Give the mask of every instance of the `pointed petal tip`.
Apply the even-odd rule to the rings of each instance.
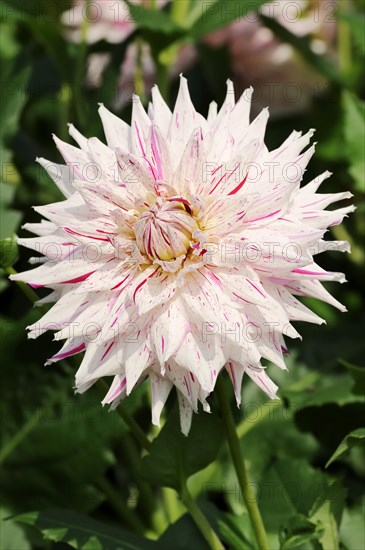
[[[182,74],[184,73],[180,73],[179,77],[180,79],[180,88],[183,87],[187,89],[188,89],[188,83],[187,78]]]

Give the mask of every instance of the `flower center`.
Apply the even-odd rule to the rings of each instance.
[[[192,234],[198,227],[197,223],[191,214],[191,210],[188,201],[180,197],[173,197],[168,199],[164,199],[159,197],[151,207],[140,215],[134,226],[135,235],[137,244],[142,254],[146,255],[152,261],[156,259],[167,261],[176,259],[178,257],[186,254],[190,247],[190,243],[192,238]]]

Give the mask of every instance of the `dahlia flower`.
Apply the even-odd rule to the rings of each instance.
[[[39,266],[11,277],[35,287],[48,287],[54,291],[42,302],[56,302],[40,321],[28,327],[32,339],[48,330],[56,330],[55,340],[65,340],[63,347],[47,363],[52,363],[85,351],[76,376],[76,392],[84,392],[102,377],[114,377],[104,401],[113,408],[147,377],[151,386],[152,422],[158,424],[163,406],[173,386],[177,391],[183,433],[187,433],[199,402],[209,412],[208,396],[214,389],[219,372],[227,370],[239,405],[243,375],[249,376],[271,399],[276,397],[277,388],[260,362],[263,357],[285,370],[284,356],[287,350],[283,337],[299,337],[291,322],[298,320],[320,324],[324,321],[300,302],[296,296],[312,296],[345,310],[322,286],[323,281],[345,281],[342,273],[327,272],[315,263],[314,256],[329,248],[348,252],[348,243],[322,240],[329,226],[338,225],[353,206],[326,211],[328,204],[351,197],[351,193],[317,194],[320,184],[331,175],[327,171],[302,187],[303,172],[314,152],[314,145],[308,146],[314,131],[304,134],[294,131],[279,148],[269,151],[263,142],[269,114],[266,108],[250,124],[249,115],[252,89],[248,89],[235,104],[232,82],[228,81],[227,96],[220,110],[212,102],[207,119],[195,112],[185,78],[181,77],[179,93],[172,113],[155,85],[147,115],[138,97],[134,97],[131,125],[126,124],[101,105],[99,111],[108,145],[94,137],[87,139],[71,124],[69,131],[79,148],[53,137],[66,165],[59,165],[41,158],[36,160],[47,170],[67,199],[34,209],[48,220],[23,226],[37,237],[19,239],[20,244],[44,254]]]

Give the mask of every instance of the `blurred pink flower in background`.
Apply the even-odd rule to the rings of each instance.
[[[90,4],[85,0],[74,0],[74,6],[62,14],[61,22],[67,27],[67,36],[71,41],[80,42],[82,38],[82,28],[85,23],[85,38],[87,43],[93,44],[101,40],[105,40],[110,43],[118,43],[122,42],[135,30],[135,26],[130,16],[127,4],[120,0],[93,0]],[[139,3],[134,0],[130,0],[134,3]]]
[[[254,111],[259,112],[264,106],[269,106],[272,114],[281,115],[304,109],[310,104],[311,99],[325,89],[327,83],[325,78],[302,60],[296,53],[293,47],[279,40],[272,32],[261,23],[258,14],[250,13],[243,18],[208,36],[205,40],[209,45],[218,47],[226,45],[229,51],[231,68],[236,86],[241,90],[252,84],[255,90],[253,105]],[[335,47],[337,26],[335,17],[337,9],[336,0],[296,0],[295,2],[286,0],[275,0],[262,6],[261,13],[276,20],[284,27],[296,36],[309,38],[312,51],[317,54],[330,56],[333,60],[336,56]]]
[[[134,31],[136,27],[129,13],[127,4],[121,0],[93,0],[88,7],[87,0],[74,0],[74,4],[71,9],[63,13],[61,21],[66,28],[66,37],[73,42],[78,42],[82,40],[83,26],[85,22],[85,39],[88,44],[93,44],[101,40],[114,44],[121,43],[127,39]],[[156,66],[151,54],[150,45],[145,42],[140,42],[140,52],[137,45],[134,41],[126,49],[125,56],[120,68],[120,76],[112,105],[114,109],[119,109],[132,98],[134,91],[142,95],[144,90],[135,90],[135,74],[139,55],[144,89],[148,94],[155,82]],[[89,85],[100,87],[104,72],[110,61],[110,53],[93,53],[88,57],[86,78]],[[192,65],[197,56],[196,49],[189,45],[182,45],[179,49],[176,61],[170,69],[170,74],[172,78],[176,77],[180,72],[184,71]],[[131,0],[135,4],[143,4],[147,8],[149,3],[141,0]],[[157,0],[157,5],[160,9],[168,0]]]
[[[310,105],[312,99],[324,91],[327,85],[326,78],[311,67],[297,54],[292,46],[282,41],[260,21],[258,13],[250,12],[244,17],[205,37],[204,42],[213,48],[225,46],[229,51],[231,76],[239,93],[251,84],[255,90],[253,101],[253,113],[257,114],[264,106],[269,106],[273,115],[287,115],[304,110]],[[336,59],[337,0],[274,0],[261,8],[261,14],[274,19],[296,36],[307,38],[314,53]],[[75,0],[74,6],[62,15],[62,22],[66,27],[66,35],[71,41],[79,42],[84,31],[86,43],[92,44],[103,39],[112,44],[124,42],[136,28],[129,13],[127,5],[121,0],[95,0],[88,6],[86,0]],[[135,72],[139,59],[144,92],[149,93],[155,81],[156,67],[148,42],[141,42],[139,48],[134,41],[127,48],[120,70],[120,76],[112,107],[118,109],[131,100],[135,87]],[[93,53],[88,57],[87,82],[96,87],[101,86],[104,71],[110,61],[110,53]],[[179,48],[174,62],[170,69],[170,77],[174,78],[191,67],[198,58],[198,51],[192,44],[185,44]],[[158,0],[158,6],[162,7],[169,0]],[[148,2],[133,0],[134,3],[148,6]],[[143,95],[143,89],[136,92]]]

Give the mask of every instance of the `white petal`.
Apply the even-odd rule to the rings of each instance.
[[[184,435],[187,436],[190,430],[191,425],[192,421],[193,409],[187,400],[178,392],[178,397],[180,416],[180,420],[181,430]]]
[[[244,369],[247,375],[272,399],[278,399],[276,394],[278,387],[268,376],[263,368],[259,369],[254,368],[248,367]]]
[[[157,84],[152,89],[153,115],[153,120],[154,124],[158,125],[165,138],[167,137],[168,131],[171,123],[172,113],[168,106],[162,97]]]
[[[183,307],[178,299],[171,302],[167,307],[162,306],[160,311],[156,311],[156,316],[151,326],[151,345],[162,368],[167,360],[181,347],[189,330],[190,324],[183,314]]]
[[[163,407],[173,386],[173,384],[168,380],[152,372],[149,374],[151,392],[152,410],[152,423],[159,427],[160,425],[160,418]]]
[[[69,166],[65,165],[58,164],[39,157],[35,160],[44,168],[60,190],[67,198],[74,192],[73,183],[73,172]]]
[[[99,114],[102,121],[104,131],[107,142],[109,147],[113,149],[120,148],[125,149],[129,147],[130,143],[130,127],[123,120],[112,113],[101,103],[99,109]]]
[[[114,378],[112,383],[107,393],[102,402],[103,405],[111,403],[118,399],[119,400],[121,396],[125,396],[126,392],[126,379],[124,374],[117,374]]]
[[[68,124],[68,127],[69,133],[83,151],[88,152],[88,140],[77,130],[73,124]]]

